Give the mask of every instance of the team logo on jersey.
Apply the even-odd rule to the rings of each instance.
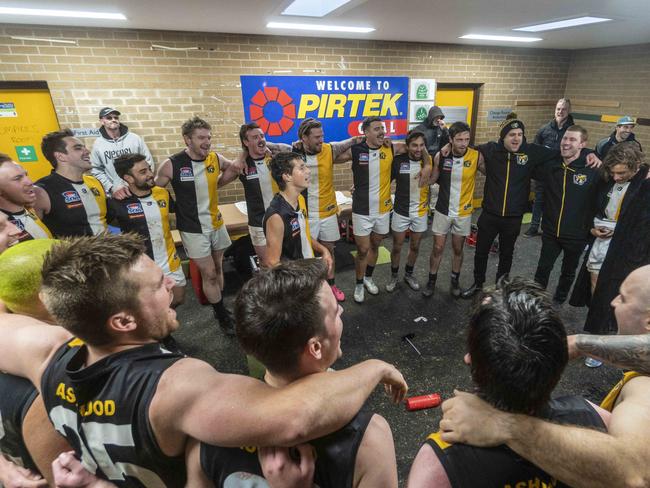
[[[471,161],[465,161],[467,160],[463,161],[463,166],[467,168],[471,167],[472,163]]]
[[[91,187],[90,189],[92,194],[97,197],[101,196],[100,195],[100,191],[97,188]]]
[[[583,174],[574,174],[573,176],[573,180],[574,184],[582,186],[583,185],[587,182],[587,175]]]
[[[81,199],[77,191],[73,190],[69,190],[71,191],[66,191],[62,193],[62,195],[64,199],[64,203],[68,204],[79,203],[81,202]]]
[[[400,163],[400,168],[399,170],[400,174],[410,174],[410,163],[408,162],[404,162]]]
[[[156,200],[157,203],[160,208],[166,208],[167,206],[167,204],[165,200]]]
[[[125,206],[128,214],[130,218],[143,217],[144,215],[144,211],[142,206],[139,202],[137,203],[130,203]]]
[[[15,219],[17,220],[11,219],[11,221],[21,232],[25,230],[25,226],[23,222],[21,220]]]
[[[256,166],[253,166],[248,168],[248,172],[246,176],[246,179],[249,180],[259,179],[258,171]]]
[[[443,160],[442,170],[452,171],[453,165],[454,162],[452,158],[447,158]]]
[[[211,174],[215,172],[215,166],[212,164],[210,164],[206,169],[207,173],[209,173]]]
[[[181,167],[179,173],[179,178],[181,182],[186,181],[192,181],[194,180],[194,176],[192,167]]]
[[[299,221],[297,217],[293,217],[292,219],[291,217],[290,223],[291,231],[293,232],[298,231],[300,230],[300,226]]]
[[[359,164],[362,164],[367,165],[369,161],[369,153],[360,153],[358,158],[359,160]]]
[[[525,154],[518,154],[516,155],[517,159],[516,161],[518,165],[526,165],[528,161],[528,156]]]
[[[382,152],[380,152],[379,155],[380,155],[380,159],[383,160],[387,158],[387,157],[386,153]]]

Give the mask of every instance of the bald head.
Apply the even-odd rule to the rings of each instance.
[[[646,265],[635,270],[625,279],[620,288],[619,294],[612,302],[615,312],[620,334],[641,334],[650,333],[650,265]]]

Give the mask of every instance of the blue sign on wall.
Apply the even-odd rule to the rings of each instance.
[[[297,128],[303,119],[309,117],[316,118],[322,122],[326,141],[339,141],[361,134],[360,127],[362,120],[369,116],[380,116],[385,122],[388,136],[405,136],[408,130],[408,77],[310,76],[241,76],[241,85],[245,119],[248,122],[256,122],[261,127],[268,141],[290,143],[297,140]]]

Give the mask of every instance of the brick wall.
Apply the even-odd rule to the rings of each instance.
[[[620,102],[620,108],[602,108],[583,106],[573,106],[574,112],[614,115],[629,115],[650,118],[650,97],[648,92],[650,83],[650,44],[597,49],[581,50],[573,52],[567,80],[566,93],[569,98]],[[613,123],[578,121],[589,130],[589,146],[594,147],[598,140],[609,135],[615,127]],[[637,126],[634,131],[637,137],[646,151],[650,145],[650,126]]]
[[[213,124],[215,149],[233,158],[238,149],[237,130],[243,118],[239,81],[239,74],[266,74],[275,70],[293,70],[293,74],[302,74],[303,69],[321,70],[324,75],[363,75],[435,78],[440,82],[482,82],[477,127],[477,144],[495,137],[498,123],[487,123],[487,109],[512,107],[517,99],[557,99],[563,95],[571,58],[568,51],[369,41],[136,30],[66,28],[7,25],[0,24],[0,80],[45,80],[49,83],[61,126],[78,128],[96,126],[98,109],[104,106],[116,106],[123,114],[123,121],[144,138],[158,163],[181,147],[180,124],[190,116],[197,113]],[[532,131],[552,116],[552,106],[517,110]],[[11,35],[71,39],[78,40],[78,47],[9,39]],[[337,167],[335,178],[336,188],[347,189],[351,182],[349,163]],[[228,202],[244,198],[239,182],[224,189],[221,200]],[[201,46],[201,51],[159,51],[150,49],[152,43],[175,47]],[[479,197],[483,187],[479,183],[477,192]]]

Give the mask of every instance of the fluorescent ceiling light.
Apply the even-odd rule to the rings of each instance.
[[[120,20],[128,20],[122,13],[95,12],[66,10],[43,9],[29,8],[0,7],[0,14],[13,15],[39,16],[52,17],[86,18]]]
[[[500,41],[519,42],[535,42],[543,40],[542,38],[524,37],[509,36],[491,35],[471,34],[470,34],[459,37],[461,39],[484,40]]]
[[[576,18],[540,24],[512,29],[516,31],[537,32],[558,29],[604,22],[610,21],[613,19],[596,17],[585,16]]]
[[[350,2],[352,0],[295,0],[280,14],[284,15],[314,17],[323,17],[343,5]]]
[[[280,29],[286,29],[310,31],[346,32],[357,33],[367,33],[375,31],[375,28],[367,27],[357,27],[339,26],[329,25],[309,24],[274,22],[269,22],[266,26],[267,28]]]

